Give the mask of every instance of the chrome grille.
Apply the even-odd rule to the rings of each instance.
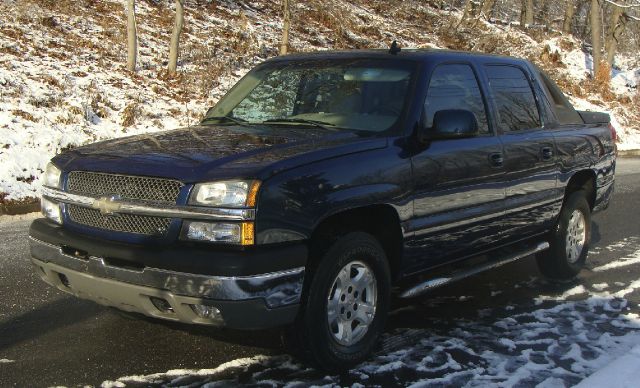
[[[163,202],[175,204],[181,188],[184,185],[178,181],[169,179],[135,176],[79,171],[73,171],[69,173],[67,187],[69,192],[94,196],[98,196],[117,195],[123,199],[145,200],[159,202]]]
[[[71,220],[77,223],[97,228],[114,231],[139,234],[153,236],[162,236],[166,235],[171,222],[170,218],[143,216],[131,214],[102,215],[99,210],[69,204],[67,207],[68,214]]]

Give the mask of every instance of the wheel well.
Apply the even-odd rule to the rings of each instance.
[[[569,195],[578,190],[584,190],[587,195],[587,200],[590,206],[590,209],[593,210],[595,204],[596,196],[596,177],[594,172],[590,170],[582,170],[573,175],[570,179],[566,187],[565,192],[565,201]]]
[[[389,205],[373,205],[343,211],[328,217],[320,222],[312,234],[310,242],[310,258],[313,266],[314,261],[321,259],[332,243],[341,236],[352,231],[362,231],[373,235],[383,247],[391,270],[392,280],[399,274],[403,241],[399,218],[395,209]]]

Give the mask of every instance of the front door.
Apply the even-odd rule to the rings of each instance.
[[[503,149],[500,140],[489,128],[486,111],[486,101],[483,97],[473,67],[467,63],[439,64],[433,72],[430,80],[424,107],[425,126],[430,127],[437,111],[449,109],[463,109],[473,112],[480,128],[477,137],[433,141],[412,157],[414,188],[414,216],[409,228],[415,233],[407,242],[406,257],[411,272],[441,264],[453,258],[461,258],[499,240],[505,195],[504,186]]]

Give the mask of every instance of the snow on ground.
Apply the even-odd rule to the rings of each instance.
[[[603,111],[611,114],[612,124],[617,131],[620,143],[617,147],[621,150],[635,150],[640,149],[640,123],[633,117],[628,115],[628,107],[613,102],[604,103],[596,96],[591,95],[584,98],[568,95],[576,110]],[[560,74],[565,75],[570,79],[582,84],[588,80],[593,71],[592,55],[582,50],[579,41],[566,37],[556,37],[541,43],[548,46],[550,53],[559,53],[561,66],[556,69]],[[619,56],[616,65],[620,67],[612,69],[611,90],[618,96],[631,98],[640,92],[640,62]],[[597,100],[600,104],[592,102]]]
[[[595,388],[599,387],[618,388],[632,388],[637,386],[640,379],[640,350],[640,346],[636,346],[631,351],[615,360],[604,368],[598,371],[588,378],[579,383],[575,388]]]
[[[429,317],[428,329],[400,328],[392,329],[383,336],[381,347],[371,359],[342,375],[324,375],[285,355],[275,356],[258,356],[230,361],[213,369],[189,370],[175,370],[143,376],[129,376],[102,383],[102,387],[133,387],[154,385],[171,386],[228,386],[242,384],[266,386],[347,386],[359,384],[370,386],[450,387],[518,386],[555,387],[573,386],[586,378],[612,363],[636,372],[640,369],[640,358],[635,355],[640,344],[640,325],[639,306],[629,306],[627,298],[632,294],[640,292],[640,280],[630,280],[612,285],[597,283],[591,286],[577,285],[536,297],[529,303],[516,306],[491,306],[477,311],[477,317],[445,321],[435,317]],[[603,249],[620,253],[620,259],[613,261],[608,268],[595,267],[601,272],[627,264],[632,250],[638,247],[637,239],[626,239]],[[541,289],[540,279],[534,279],[512,286]],[[442,296],[441,300],[428,300],[444,307],[458,298]],[[411,308],[402,307],[402,314],[412,314]],[[597,262],[597,252],[591,260]]]
[[[574,39],[564,36],[552,38],[543,42],[542,45],[548,45],[551,53],[556,52],[560,55],[561,62],[565,67],[560,71],[575,80],[582,81],[586,80],[593,71],[593,62],[591,54],[584,51],[580,46],[580,42]],[[633,95],[640,84],[640,63],[630,60],[626,57],[617,57],[612,70],[612,76],[611,83],[613,91],[619,95]]]
[[[640,249],[639,249],[629,256],[620,259],[616,261],[594,268],[593,271],[598,272],[620,267],[627,266],[640,263]]]
[[[0,364],[4,364],[13,363],[16,361],[12,360],[3,358],[4,359],[0,359]]]

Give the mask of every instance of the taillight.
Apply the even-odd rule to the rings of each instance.
[[[617,140],[617,133],[615,127],[610,123],[609,122],[608,126],[611,132],[611,136],[615,154],[616,156],[618,155],[617,144],[616,146]]]
[[[615,127],[610,123],[609,122],[608,126],[611,132],[612,141],[615,143],[617,143],[617,133]]]

